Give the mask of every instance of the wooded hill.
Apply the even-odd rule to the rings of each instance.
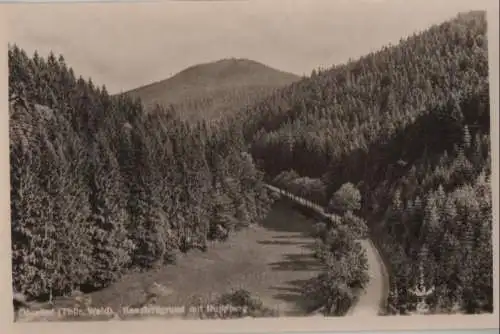
[[[96,86],[91,80],[76,76],[73,70],[67,66],[62,56],[57,59],[52,53],[46,59],[35,53],[32,58],[16,45],[9,47],[10,151],[13,283],[14,289],[31,297],[45,297],[69,292],[77,288],[86,291],[102,287],[117,279],[128,269],[147,269],[174,261],[176,253],[195,248],[206,249],[211,240],[224,240],[236,229],[258,222],[266,215],[271,202],[262,184],[262,175],[256,168],[250,155],[246,154],[242,133],[223,125],[212,125],[202,122],[191,125],[181,121],[170,112],[159,107],[145,113],[140,102],[125,95],[110,96],[104,86]]]
[[[167,79],[134,89],[124,94],[140,99],[148,109],[158,104],[174,110],[179,117],[190,121],[219,119],[226,115],[232,115],[234,111],[251,105],[260,99],[272,93],[277,89],[284,87],[300,79],[297,75],[276,70],[260,63],[246,59],[231,58],[209,63],[196,65],[188,68]]]
[[[311,77],[295,83],[240,114],[234,125],[241,124],[255,161],[267,173],[267,179],[296,193],[326,205],[334,192],[344,184],[350,184],[361,191],[362,205],[352,210],[367,220],[373,237],[387,257],[391,276],[391,294],[388,313],[407,312],[415,309],[416,298],[408,292],[419,280],[419,264],[423,265],[426,286],[435,286],[435,291],[428,300],[433,312],[447,312],[453,309],[469,313],[492,312],[492,223],[490,179],[491,171],[488,67],[485,12],[469,12],[401,40],[399,44],[386,46],[378,51],[324,71],[314,71]]]
[[[46,60],[35,53],[31,59],[16,45],[9,48],[9,68],[12,253],[14,289],[31,298],[46,300],[78,289],[87,292],[105,287],[132,270],[147,270],[175,262],[177,253],[196,248],[206,251],[212,242],[226,240],[233,231],[261,221],[267,214],[273,201],[262,182],[264,175],[256,168],[241,130],[231,120],[187,122],[179,118],[174,109],[159,107],[146,111],[140,99],[134,100],[128,95],[110,96],[104,86],[98,87],[89,79],[77,78],[62,56],[58,59],[51,53]],[[356,299],[356,290],[362,289],[368,280],[364,250],[355,241],[363,231],[364,221],[347,212],[334,226],[323,226],[317,230],[318,244],[315,254],[325,268],[340,267],[333,276],[328,269],[304,287],[304,292],[312,302],[314,309],[322,308],[325,314],[344,314]],[[231,298],[237,306],[253,306],[252,298],[242,301],[237,291]],[[245,297],[251,292],[243,291]]]

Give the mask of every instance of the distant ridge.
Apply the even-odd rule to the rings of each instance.
[[[256,102],[261,98],[271,93],[276,89],[286,86],[300,79],[297,75],[281,71],[252,60],[239,58],[229,58],[212,62],[194,65],[187,68],[167,79],[155,82],[124,93],[141,99],[146,107],[153,107],[157,104],[165,106],[173,105],[180,116],[185,119],[215,119]]]

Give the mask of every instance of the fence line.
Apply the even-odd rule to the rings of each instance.
[[[269,184],[264,184],[264,186],[270,190],[280,194],[288,198],[296,203],[298,203],[305,207],[313,210],[325,218],[332,220],[336,219],[338,217],[334,214],[331,214],[326,212],[323,206],[320,205],[304,198],[296,195],[290,192]]]

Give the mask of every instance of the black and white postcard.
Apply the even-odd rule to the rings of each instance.
[[[307,0],[177,1],[153,2],[0,4],[3,28],[2,81],[2,205],[5,321],[20,330],[53,333],[56,328],[97,332],[156,331],[218,333],[382,329],[484,328],[498,326],[498,60],[498,2],[494,0]]]

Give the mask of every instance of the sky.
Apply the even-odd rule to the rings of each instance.
[[[376,50],[389,43],[396,44],[401,38],[453,17],[459,12],[498,6],[495,0],[256,0],[194,1],[181,0],[136,3],[6,4],[8,24],[8,40],[26,50],[31,55],[35,49],[44,57],[52,50],[56,54],[62,54],[77,75],[92,79],[98,85],[105,84],[110,93],[117,93],[167,78],[192,65],[233,57],[251,59],[275,68],[300,75],[309,74],[314,68],[331,66]]]

